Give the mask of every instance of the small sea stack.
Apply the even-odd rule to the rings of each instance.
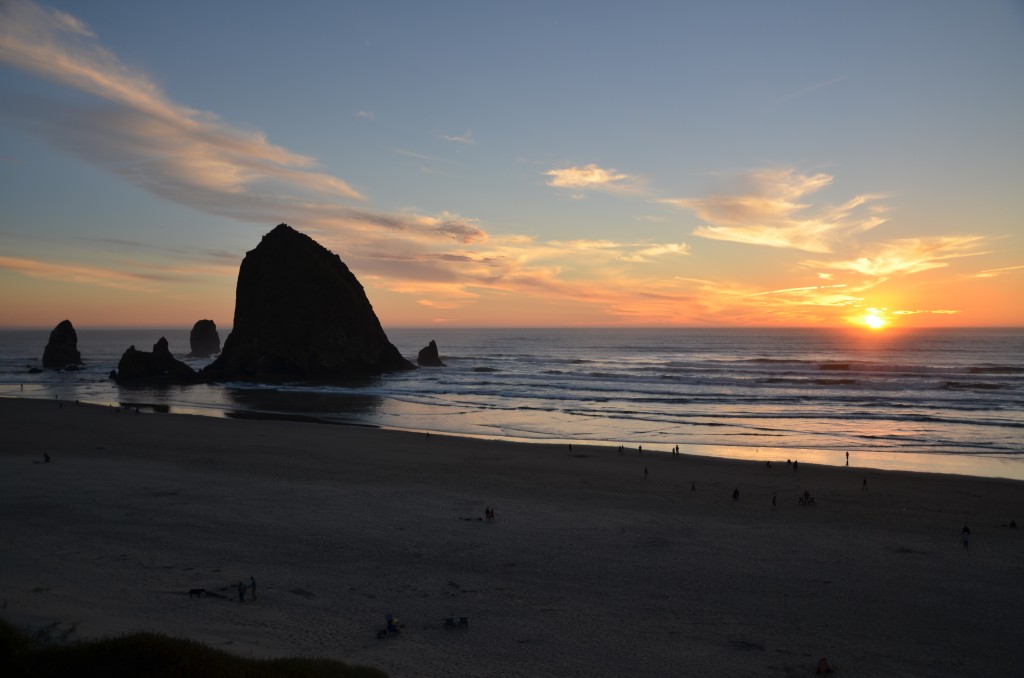
[[[176,384],[190,384],[198,381],[198,373],[186,364],[174,358],[169,349],[167,339],[162,336],[153,347],[153,352],[138,351],[134,346],[130,346],[121,357],[116,372],[112,372],[111,376],[119,384],[144,384],[153,383]]]
[[[417,365],[425,367],[444,367],[445,365],[440,359],[437,345],[435,341],[431,340],[428,345],[419,351],[417,361]]]
[[[52,369],[62,369],[72,366],[76,367],[82,363],[81,356],[77,348],[77,334],[70,320],[64,319],[52,330],[44,350],[42,361],[44,367]]]
[[[253,381],[334,380],[415,368],[388,339],[361,285],[340,258],[309,237],[283,223],[264,236],[257,247],[246,254],[239,271],[233,327],[218,358],[203,370],[203,377],[212,380],[233,379]]]
[[[216,325],[213,320],[203,319],[196,322],[191,331],[190,336],[190,352],[187,357],[192,358],[204,358],[221,352],[221,344],[219,335],[217,331]]]

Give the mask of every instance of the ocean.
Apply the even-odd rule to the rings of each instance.
[[[821,330],[817,329],[400,329],[387,330],[390,340],[411,360],[433,338],[447,367],[425,368],[337,385],[228,383],[175,387],[120,387],[107,377],[129,344],[146,351],[163,335],[178,358],[189,352],[188,329],[77,330],[85,367],[80,371],[28,373],[29,366],[39,366],[49,330],[0,330],[0,396],[64,400],[145,408],[149,411],[235,417],[273,416],[532,442],[597,443],[663,453],[677,445],[686,453],[783,462],[791,458],[804,462],[844,465],[849,451],[851,466],[940,472],[1024,479],[1024,329]],[[197,370],[210,360],[185,360]]]

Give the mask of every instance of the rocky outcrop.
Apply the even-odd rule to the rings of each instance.
[[[48,343],[45,347],[42,362],[44,367],[54,369],[61,369],[71,365],[81,365],[81,355],[77,348],[77,333],[69,320],[62,320],[51,332]]]
[[[431,340],[428,346],[420,350],[418,354],[417,363],[419,366],[432,367],[444,367],[445,365],[440,359],[437,346],[435,341]]]
[[[187,384],[198,382],[198,374],[189,366],[173,357],[169,350],[166,338],[161,337],[153,347],[153,352],[138,351],[133,345],[127,349],[120,359],[116,372],[112,372],[111,376],[120,384],[143,383]]]
[[[233,327],[218,358],[202,372],[208,379],[279,380],[301,379],[328,380],[414,368],[389,341],[360,284],[340,258],[307,236],[282,223],[265,235],[258,246],[246,254],[239,271]]]
[[[191,331],[190,336],[190,352],[187,357],[194,358],[204,358],[221,352],[221,343],[214,320],[204,319],[196,322]]]

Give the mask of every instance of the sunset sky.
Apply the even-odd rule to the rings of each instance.
[[[849,326],[873,315],[891,327],[1024,325],[1024,3],[1013,0],[661,2],[132,2],[0,2],[0,326],[50,328],[66,317],[78,327],[131,326],[188,327],[203,317],[230,328],[239,262],[275,224],[286,222],[339,254],[359,278],[384,326]]]

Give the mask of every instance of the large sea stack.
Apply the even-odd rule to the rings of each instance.
[[[221,352],[221,343],[214,320],[204,319],[196,322],[191,331],[190,336],[190,352],[187,357],[194,358],[204,358]]]
[[[259,246],[246,254],[239,271],[233,327],[218,358],[202,372],[209,379],[278,380],[302,379],[328,380],[414,368],[389,341],[360,284],[340,258],[310,238],[282,223],[264,236]]]
[[[143,383],[186,384],[198,381],[198,373],[186,364],[174,358],[169,349],[166,338],[161,337],[153,347],[153,352],[138,351],[133,345],[127,349],[120,359],[116,373],[112,373],[113,378],[120,384]]]
[[[80,353],[77,348],[77,333],[69,320],[62,320],[51,332],[48,343],[45,347],[42,362],[44,367],[54,369],[62,369],[68,366],[76,366],[82,363]]]

